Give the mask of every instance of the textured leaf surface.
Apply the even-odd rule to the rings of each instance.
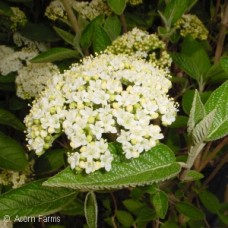
[[[166,215],[168,207],[168,198],[165,192],[161,191],[157,191],[153,197],[152,201],[157,215],[158,217],[164,219]]]
[[[35,63],[46,62],[52,62],[64,60],[64,59],[77,58],[79,54],[77,51],[71,49],[65,48],[61,48],[55,47],[57,48],[52,48],[40,54],[31,60],[31,62]]]
[[[20,217],[27,216],[25,217],[32,216],[46,215],[54,213],[60,210],[68,204],[74,197],[76,193],[74,190],[63,188],[53,188],[42,186],[43,179],[38,181],[32,182],[17,189],[12,190],[0,196],[0,219],[2,219],[5,215],[9,215],[11,219],[15,218],[16,216]]]
[[[126,0],[107,0],[107,2],[109,6],[112,10],[112,11],[118,15],[122,14],[126,6]]]
[[[191,77],[194,79],[198,80],[197,81],[201,80],[201,74],[198,67],[197,63],[190,57],[184,54],[180,53],[171,53],[171,56],[173,60],[177,66]]]
[[[120,35],[121,31],[121,23],[119,19],[116,15],[112,16],[109,16],[106,20],[104,26],[105,31],[106,31],[109,36],[110,39],[113,40],[115,39]]]
[[[19,171],[24,169],[27,165],[28,164],[23,147],[16,141],[10,137],[7,136],[1,132],[0,133],[0,167],[2,168]]]
[[[200,121],[195,127],[192,132],[193,140],[193,141],[195,144],[202,143],[206,138],[208,134],[210,128],[213,122],[214,117],[215,113],[215,110],[213,110]]]
[[[196,89],[194,96],[192,104],[192,108],[191,108],[189,117],[188,126],[188,133],[191,133],[194,128],[199,121],[202,120],[205,115],[206,115],[204,106],[199,95],[198,91]]]
[[[123,161],[113,162],[111,171],[107,172],[100,170],[97,171],[88,175],[84,174],[76,174],[69,168],[67,168],[53,177],[44,182],[44,185],[51,186],[61,187],[65,187],[87,191],[90,190],[115,189],[118,189],[131,186],[133,187],[139,185],[139,186],[146,185],[165,180],[173,177],[177,175],[180,171],[180,165],[175,162],[175,157],[172,151],[166,146],[162,144],[160,144],[155,147],[149,151],[142,154],[139,158],[135,159],[127,160]]]
[[[167,5],[164,13],[165,17],[171,22],[173,22],[170,24],[174,24],[182,15],[189,7],[191,5],[188,3],[192,2],[188,0],[170,0]]]
[[[91,228],[96,228],[97,226],[97,221],[98,211],[96,199],[96,194],[95,196],[94,192],[88,192],[85,199],[85,215],[88,227]]]
[[[25,130],[25,127],[23,123],[14,115],[8,111],[3,109],[0,109],[0,124],[2,124],[10,126],[18,130],[23,131]]]
[[[210,141],[218,139],[223,137],[228,134],[228,81],[224,83],[211,94],[205,105],[205,106],[206,113],[212,112],[210,111],[215,110],[215,114],[214,116],[212,125],[210,129],[207,137],[207,141]]]

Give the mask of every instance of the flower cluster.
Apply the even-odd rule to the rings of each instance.
[[[45,87],[48,81],[54,74],[58,74],[59,70],[57,66],[51,63],[29,63],[28,65],[23,67],[19,70],[18,69],[18,74],[16,78],[17,91],[17,96],[23,99],[30,99],[36,97]]]
[[[79,2],[81,1],[70,0],[69,3],[73,9],[79,13],[83,18],[90,20],[92,20],[99,15],[102,14],[110,15],[111,11],[107,4],[107,3],[102,0],[83,1]],[[67,19],[67,15],[64,7],[61,1],[59,0],[53,0],[46,9],[45,14],[49,19],[54,21],[58,19],[62,19],[65,20]]]
[[[14,49],[10,47],[4,46],[6,45],[1,45],[0,48],[0,74],[4,76],[12,72],[15,72],[22,68],[24,65],[25,62],[26,64],[29,60],[38,55],[38,50],[29,48],[28,47],[24,47],[19,51],[14,51]]]
[[[68,20],[67,19],[67,17],[66,12],[62,3],[60,0],[53,0],[55,1],[51,1],[51,2],[48,6],[45,11],[45,16],[50,19],[50,20],[55,21],[58,19]]]
[[[29,162],[29,164],[24,171],[17,171],[7,170],[5,169],[1,171],[0,169],[0,185],[7,186],[11,186],[13,189],[21,187],[23,185],[28,182],[32,179],[33,168],[34,164],[34,160],[33,160]]]
[[[102,168],[109,172],[114,156],[110,152],[108,148],[108,141],[105,135],[110,134],[116,137],[116,141],[122,144],[124,156],[128,159],[138,157],[142,152],[150,149],[156,145],[159,139],[163,138],[160,127],[157,123],[161,122],[164,125],[169,125],[174,121],[177,110],[175,102],[167,94],[171,84],[167,71],[155,67],[144,60],[139,60],[132,56],[121,54],[117,55],[111,54],[102,54],[95,57],[86,57],[81,64],[76,64],[72,65],[71,69],[66,71],[62,74],[54,75],[46,88],[36,100],[34,100],[29,115],[26,116],[25,121],[28,145],[29,149],[35,151],[37,155],[43,154],[45,150],[51,147],[53,142],[60,134],[64,133],[68,139],[70,149],[68,155],[68,161],[72,169],[79,171],[85,170],[86,173],[90,173]]]
[[[11,27],[11,28],[14,32],[18,27],[22,26],[25,26],[27,22],[27,19],[25,13],[22,11],[17,7],[11,7],[11,9],[13,13],[13,14],[10,18],[11,24],[12,22]]]
[[[171,64],[171,58],[167,52],[166,50],[166,46],[164,42],[160,40],[156,34],[150,34],[146,31],[143,31],[137,28],[134,28],[134,29],[126,33],[115,40],[114,40],[110,46],[108,46],[105,52],[107,53],[111,53],[116,54],[121,53],[129,55],[133,55],[138,58],[142,58],[148,60],[153,66],[158,67],[165,69],[169,67]]]
[[[76,1],[73,2],[72,7],[84,18],[89,20],[93,20],[95,18],[99,15],[102,14],[109,15],[111,14],[111,10],[107,4],[107,3],[102,0],[93,0],[89,2],[87,1],[80,2]]]
[[[206,40],[208,36],[208,31],[204,25],[196,15],[186,14],[185,14],[177,21],[175,25],[176,29],[180,31],[180,35],[184,37],[188,35],[190,35],[195,39]]]

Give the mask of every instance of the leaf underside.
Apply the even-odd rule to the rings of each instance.
[[[107,172],[100,170],[90,174],[76,173],[69,168],[67,168],[53,177],[52,177],[43,183],[47,186],[64,187],[75,189],[78,189],[82,191],[98,190],[113,189],[120,189],[126,187],[131,187],[147,185],[151,184],[155,182],[159,182],[176,176],[180,171],[180,165],[175,162],[175,157],[172,151],[166,146],[162,144],[160,144],[150,150],[144,153],[138,158],[120,162],[113,162],[111,171]]]

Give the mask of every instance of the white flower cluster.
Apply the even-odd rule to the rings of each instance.
[[[84,1],[80,1],[70,0],[69,3],[72,8],[76,11],[84,18],[89,20],[93,20],[96,17],[101,14],[109,15],[113,12],[111,10],[105,1],[101,0]],[[62,19],[65,20],[67,19],[67,15],[64,7],[61,1],[59,0],[53,0],[46,9],[45,14],[49,19],[54,21],[58,19]]]
[[[57,66],[51,63],[30,63],[26,66],[25,66],[18,70],[18,74],[15,81],[17,86],[17,91],[16,89],[17,96],[23,99],[30,99],[35,97],[45,88],[48,81],[54,74],[58,74],[59,70]]]
[[[28,182],[32,179],[33,168],[34,164],[34,160],[33,160],[29,162],[29,164],[24,171],[17,171],[7,170],[5,169],[1,171],[0,169],[0,185],[7,186],[11,186],[13,189],[21,187],[23,185]]]
[[[176,29],[180,31],[180,35],[184,37],[188,35],[190,35],[195,39],[206,40],[208,36],[208,31],[204,25],[201,21],[196,15],[186,14],[185,14],[177,21],[175,25]]]
[[[24,63],[28,63],[29,60],[38,55],[38,50],[29,48],[28,47],[24,47],[19,51],[14,51],[14,49],[6,46],[4,45],[0,45],[0,74],[4,76],[12,72],[15,72],[22,68],[24,65]]]
[[[10,18],[10,20],[12,24],[11,23],[11,28],[13,31],[17,30],[17,28],[21,26],[25,26],[27,22],[27,19],[25,13],[17,7],[11,7],[11,11],[12,9],[13,14]]]
[[[104,0],[93,0],[89,2],[87,1],[81,1],[83,2],[75,1],[73,2],[72,6],[78,13],[82,15],[82,17],[91,21],[92,20],[97,17],[97,16],[101,14],[110,15],[112,12],[108,5],[107,4]]]
[[[110,134],[116,136],[116,141],[122,144],[124,154],[127,159],[138,157],[142,152],[150,149],[156,145],[159,139],[163,138],[161,131],[160,126],[156,124],[160,120],[163,125],[169,125],[174,121],[177,110],[176,104],[167,94],[171,84],[167,71],[154,67],[149,63],[143,60],[137,60],[134,56],[107,54],[102,54],[95,57],[91,57],[85,58],[81,64],[76,64],[72,65],[71,69],[66,71],[62,74],[54,75],[44,91],[41,94],[33,103],[30,113],[26,116],[25,121],[28,145],[29,149],[35,151],[37,155],[43,154],[45,150],[51,147],[54,139],[63,133],[68,137],[70,149],[68,155],[68,161],[72,169],[79,171],[83,170],[87,173],[93,172],[101,168],[105,168],[106,172],[110,170],[113,157],[108,148],[108,140],[103,136]]]
[[[65,9],[61,1],[62,0],[53,0],[55,1],[51,1],[51,2],[48,6],[45,11],[45,16],[49,18],[50,20],[57,21],[55,20],[59,19],[67,20],[67,17]],[[69,1],[72,2],[72,0]]]
[[[133,55],[138,58],[142,58],[148,60],[153,66],[158,67],[165,69],[166,69],[170,66],[172,61],[171,58],[167,52],[165,43],[161,40],[159,38],[156,34],[150,34],[146,31],[143,31],[138,28],[134,28],[134,29],[124,34],[113,41],[111,45],[107,47],[108,48],[104,51],[107,53],[111,53],[116,54],[121,53],[129,55]]]

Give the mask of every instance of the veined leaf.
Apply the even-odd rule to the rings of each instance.
[[[61,61],[61,60],[73,58],[77,58],[79,55],[80,54],[76,51],[71,49],[65,48],[55,47],[57,48],[52,48],[40,54],[31,60],[32,63],[49,62]]]
[[[70,33],[60,28],[53,26],[55,27],[53,27],[56,32],[63,40],[72,45],[73,45],[74,36]]]
[[[0,124],[2,124],[10,126],[18,130],[23,131],[25,130],[25,127],[23,123],[14,115],[6,110],[2,109],[0,109]]]
[[[64,187],[76,189],[79,189],[83,191],[95,190],[110,189],[120,189],[126,187],[142,186],[165,180],[176,176],[180,171],[180,165],[175,162],[175,157],[173,152],[166,146],[162,144],[160,144],[155,147],[139,156],[139,158],[132,159],[123,161],[115,161],[113,162],[111,171],[105,173],[102,169],[88,175],[82,174],[83,173],[76,174],[69,168],[67,168],[53,177],[44,182],[44,185],[49,186]]]
[[[205,76],[211,66],[211,63],[208,55],[203,46],[200,42],[196,40],[191,37],[187,36],[187,38],[186,36],[182,45],[182,53],[190,57],[197,65],[198,70],[205,80],[206,78]]]
[[[110,39],[113,40],[114,40],[120,35],[121,31],[121,23],[119,19],[116,15],[112,16],[109,16],[106,20],[104,25],[104,29],[107,33]]]
[[[107,2],[112,11],[118,15],[121,15],[123,12],[126,6],[126,0],[107,0]]]
[[[202,143],[206,139],[210,128],[214,120],[215,112],[215,110],[213,110],[200,121],[195,127],[192,132],[193,141],[195,145],[199,143]]]
[[[207,141],[212,141],[223,137],[227,135],[228,133],[228,81],[226,81],[218,88],[213,92],[207,101],[205,105],[206,114],[207,113],[212,112],[210,111],[215,110],[215,114],[211,127],[207,136]]]
[[[180,53],[170,53],[173,60],[177,66],[191,77],[196,80],[198,81],[201,80],[201,74],[198,67],[196,62],[190,57],[184,54]]]
[[[11,219],[22,217],[46,215],[54,213],[61,210],[63,208],[75,197],[76,191],[70,189],[64,188],[53,188],[42,186],[43,180],[39,180],[30,183],[19,188],[9,191],[4,194],[0,195],[0,219],[3,219],[5,215],[9,215]]]
[[[0,167],[3,168],[7,169],[20,171],[24,169],[28,164],[28,162],[26,158],[25,153],[22,146],[16,141],[10,137],[0,132]]]
[[[206,115],[204,106],[199,95],[198,91],[196,89],[194,96],[192,104],[192,109],[191,107],[188,123],[188,133],[190,134],[198,122],[203,119],[205,115]]]
[[[97,226],[97,221],[98,211],[96,199],[96,194],[95,196],[94,192],[88,192],[85,199],[85,205],[84,207],[85,211],[85,215],[88,227],[91,228],[96,228]]]
[[[96,26],[94,30],[93,41],[93,47],[94,51],[99,53],[100,52],[104,50],[110,43],[111,45],[111,41],[108,35],[102,27],[103,26],[97,25],[99,26]]]
[[[164,219],[166,215],[168,207],[168,198],[165,192],[161,191],[157,191],[153,197],[152,200],[156,213],[159,218]]]
[[[177,22],[177,21],[182,15],[187,10],[188,10],[191,5],[192,3],[193,5],[193,1],[185,0],[170,0],[167,5],[165,9],[164,15],[167,20],[171,22],[171,25]]]

